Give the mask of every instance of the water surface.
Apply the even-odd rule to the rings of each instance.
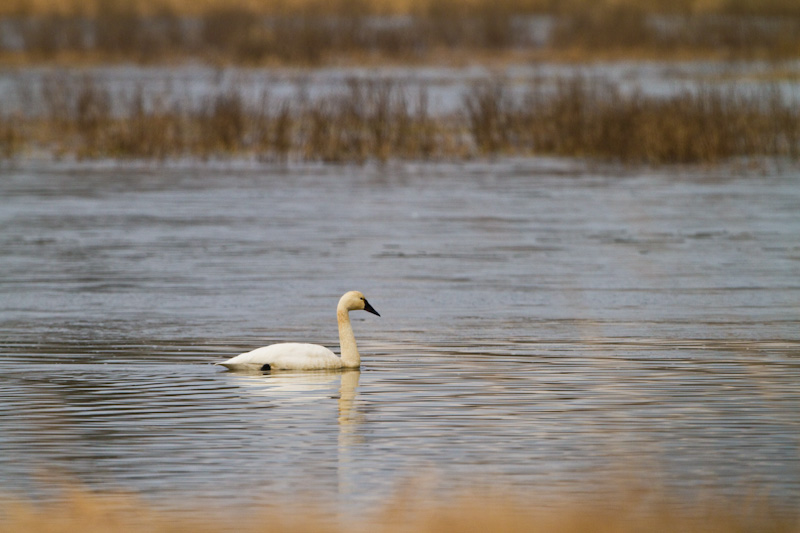
[[[163,166],[24,162],[3,169],[0,190],[0,484],[7,493],[42,495],[53,476],[80,481],[92,488],[135,490],[158,505],[217,504],[232,497],[241,505],[275,500],[283,494],[308,495],[357,511],[377,505],[408,479],[422,479],[434,496],[487,486],[564,497],[593,497],[609,483],[625,479],[684,497],[764,495],[787,510],[800,506],[800,192],[796,171],[735,174],[728,170],[674,171],[593,170],[561,160],[532,159],[456,164],[400,164],[378,167],[188,163]],[[244,374],[227,372],[211,363],[262,344],[300,340],[338,347],[334,308],[342,292],[361,289],[382,316],[352,314],[364,365],[360,372]]]

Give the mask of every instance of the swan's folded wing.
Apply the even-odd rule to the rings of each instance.
[[[239,355],[223,362],[217,363],[230,369],[286,369],[309,370],[341,367],[341,359],[330,350],[320,345],[296,343],[282,343],[259,348]]]

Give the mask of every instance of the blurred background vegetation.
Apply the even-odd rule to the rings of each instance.
[[[10,109],[0,112],[0,158],[14,157],[36,147],[80,157],[131,157],[157,158],[243,155],[275,160],[364,161],[370,159],[449,159],[493,155],[551,155],[598,158],[637,163],[714,163],[738,156],[800,157],[800,111],[776,82],[795,79],[794,66],[755,91],[743,92],[700,81],[695,89],[656,95],[621,90],[618,79],[600,85],[578,76],[541,82],[500,79],[479,83],[468,80],[455,108],[445,115],[431,113],[425,88],[410,93],[402,83],[356,80],[343,93],[311,101],[299,95],[277,99],[266,94],[256,102],[243,96],[246,88],[232,84],[218,90],[197,107],[138,86],[120,91],[90,74],[47,78],[37,89],[16,84],[20,100],[41,102],[34,116]],[[659,60],[767,61],[780,74],[782,61],[800,58],[800,0],[275,0],[6,0],[0,4],[0,63],[14,67],[43,65],[91,67],[112,64],[168,65],[191,62],[218,67],[261,66],[340,67],[403,64],[460,65],[536,64],[542,61],[582,63],[598,59]]]
[[[331,61],[376,59],[380,60],[424,61],[443,51],[511,52],[578,60],[597,55],[673,56],[782,59],[800,54],[800,2],[793,0],[468,0],[288,0],[265,2],[250,0],[88,0],[8,0],[0,4],[0,54],[6,61],[79,60],[160,62],[189,57],[218,62],[243,64],[286,63],[318,64]]]
[[[800,157],[800,109],[783,99],[774,85],[742,94],[731,88],[708,85],[662,97],[639,92],[625,93],[615,84],[577,76],[551,80],[537,79],[512,84],[505,77],[469,83],[452,111],[437,114],[428,109],[429,94],[425,86],[412,90],[396,80],[350,78],[345,90],[310,99],[301,96],[245,98],[246,88],[236,84],[215,90],[194,107],[172,97],[168,92],[145,95],[140,87],[113,90],[107,82],[86,75],[62,73],[46,77],[41,89],[42,113],[36,116],[10,115],[0,119],[0,146],[8,158],[30,146],[46,146],[57,154],[73,154],[80,158],[167,158],[243,156],[269,161],[364,162],[370,160],[449,160],[502,155],[553,155],[654,165],[676,163],[718,163],[737,156]]]

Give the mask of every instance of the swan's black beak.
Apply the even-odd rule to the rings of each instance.
[[[364,301],[364,310],[375,315],[380,316],[380,315],[365,299]]]

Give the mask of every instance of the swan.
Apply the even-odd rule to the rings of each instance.
[[[228,360],[216,364],[226,367],[231,370],[316,370],[354,368],[360,368],[360,358],[348,311],[363,310],[379,316],[378,312],[370,305],[362,293],[357,291],[350,291],[343,295],[337,304],[337,316],[341,353],[341,358],[324,346],[304,343],[280,343],[259,348],[236,356]]]

